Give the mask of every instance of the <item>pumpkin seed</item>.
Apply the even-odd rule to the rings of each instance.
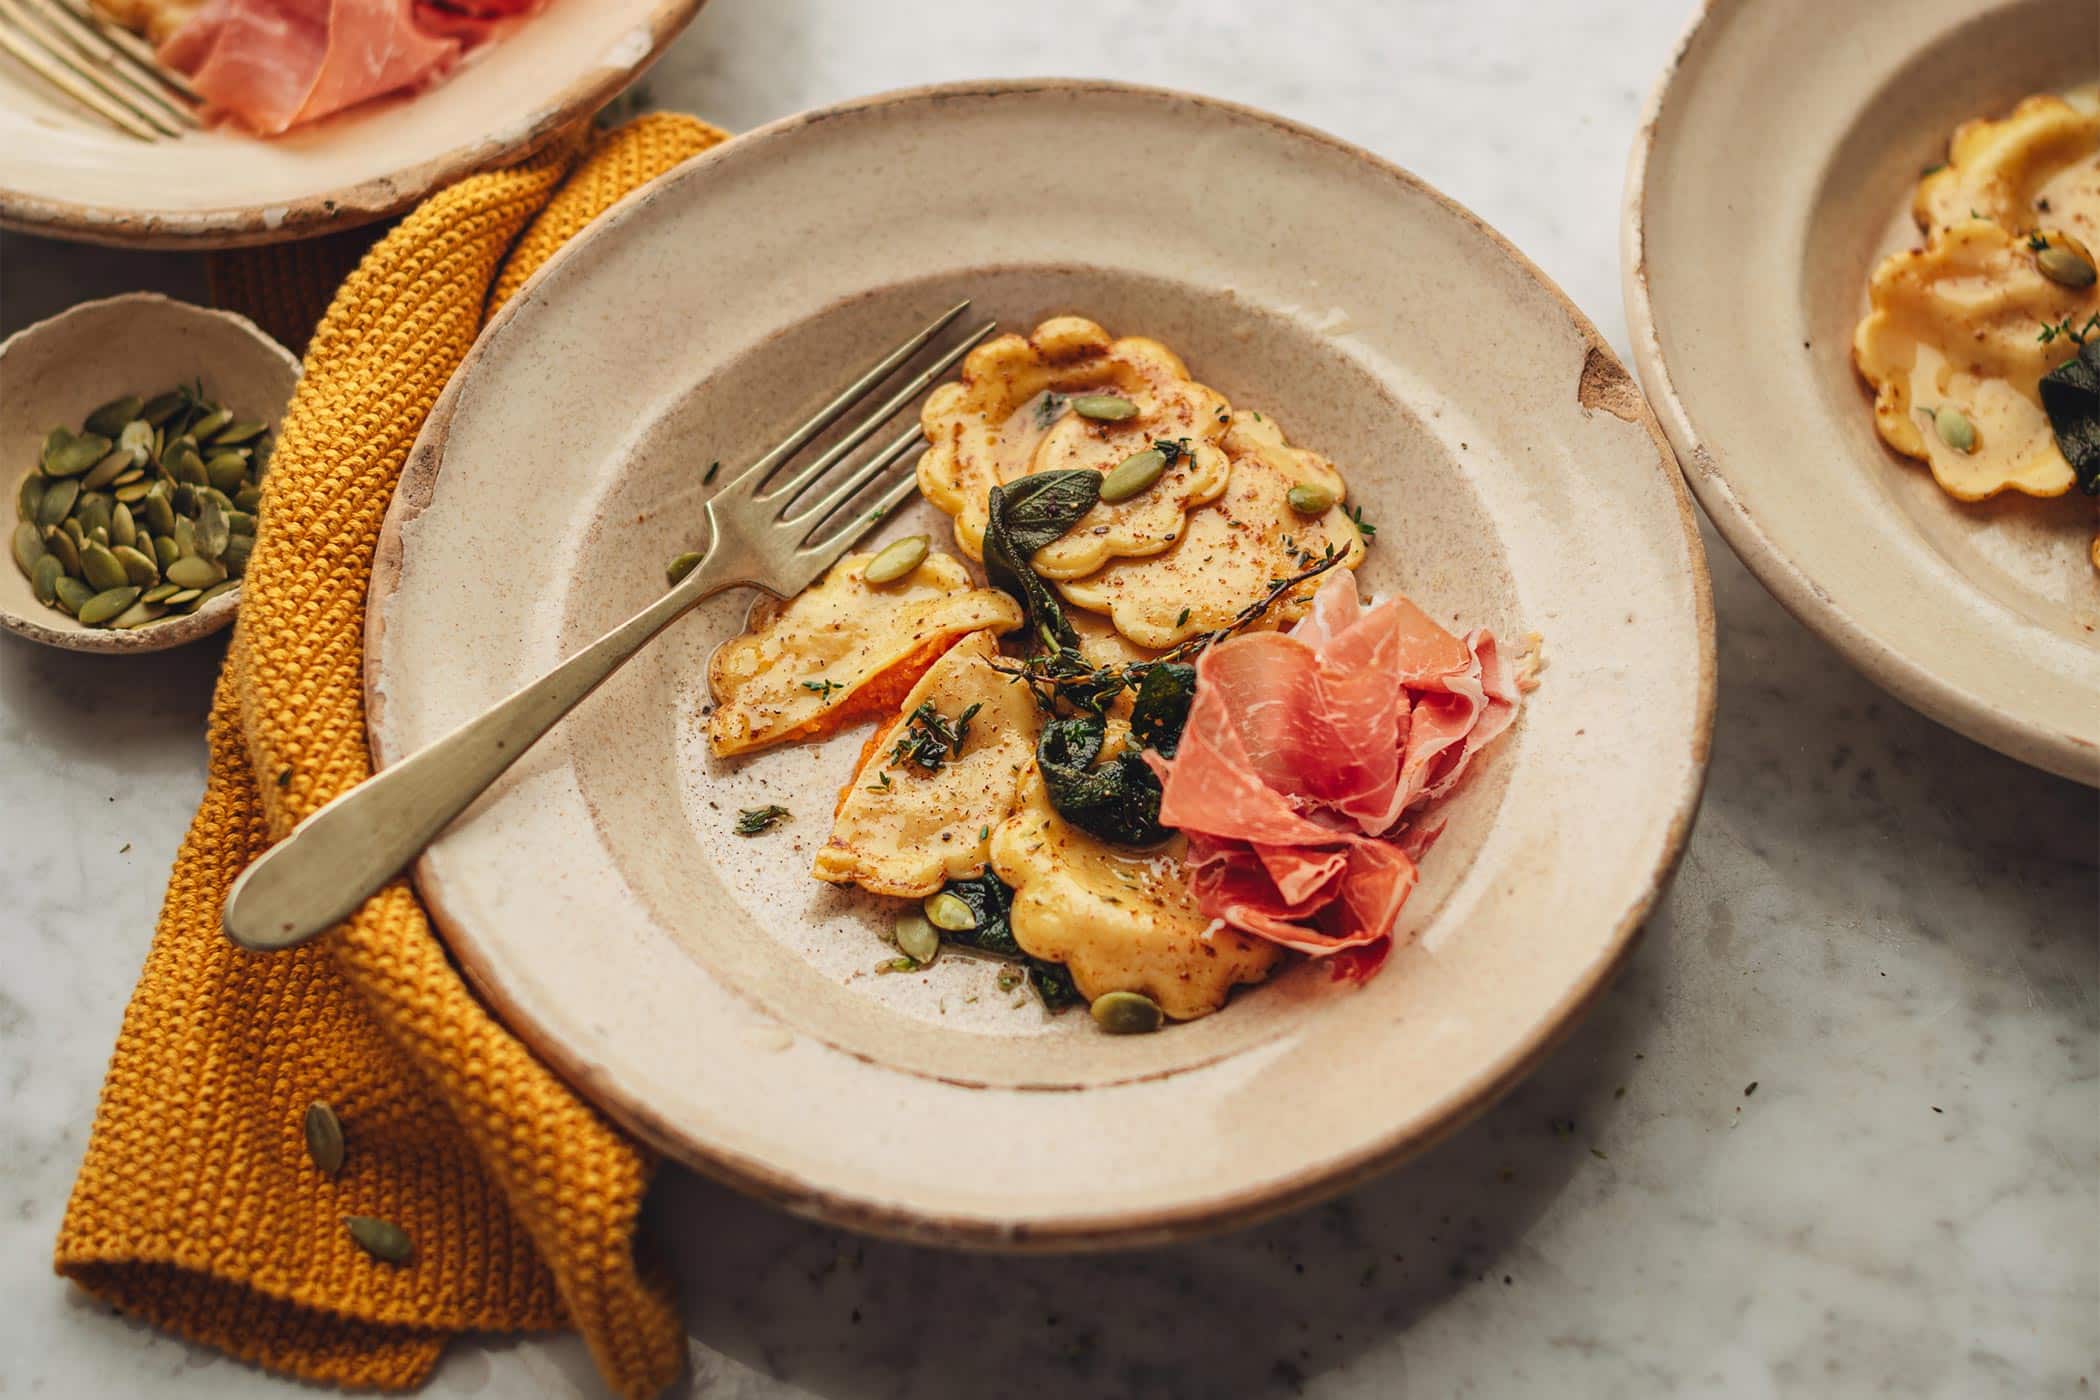
[[[165,615],[168,609],[160,605],[137,602],[109,622],[108,626],[114,630],[128,630],[156,620]]]
[[[133,420],[125,425],[118,437],[118,446],[121,452],[128,453],[133,467],[142,466],[152,458],[155,438],[154,428],[142,418]]]
[[[932,924],[921,911],[907,911],[898,915],[894,927],[895,941],[900,951],[920,965],[931,963],[938,953],[939,937]]]
[[[99,529],[106,535],[113,518],[114,499],[106,494],[83,489],[73,509],[73,516],[91,536]]]
[[[142,552],[128,546],[116,545],[111,548],[110,552],[123,568],[129,582],[143,589],[150,588],[160,582],[160,572],[156,561]]]
[[[230,409],[214,406],[206,414],[191,425],[187,434],[198,444],[206,442],[232,422],[233,415]]]
[[[100,491],[110,486],[116,478],[131,466],[130,460],[122,451],[113,451],[82,476],[81,483],[83,491]]]
[[[57,525],[69,517],[80,494],[80,486],[77,479],[69,478],[51,481],[40,500],[36,520],[41,525]]]
[[[130,421],[136,418],[143,406],[143,401],[138,396],[127,396],[102,404],[88,415],[83,426],[88,433],[114,439]]]
[[[143,506],[146,523],[155,535],[169,535],[173,533],[176,516],[163,483],[156,481],[139,500]]]
[[[2097,281],[2095,263],[2072,248],[2054,242],[2035,254],[2035,262],[2039,271],[2052,282],[2074,290],[2091,287]]]
[[[111,544],[108,530],[104,525],[97,524],[86,531],[86,542],[91,542],[107,548]]]
[[[1287,493],[1287,501],[1292,510],[1302,515],[1313,516],[1324,513],[1333,507],[1335,500],[1333,492],[1322,486],[1301,483],[1292,487]]]
[[[111,513],[110,535],[113,545],[130,547],[135,545],[138,533],[135,519],[126,503],[118,502],[113,507]]]
[[[1134,402],[1116,395],[1097,394],[1077,397],[1070,401],[1073,411],[1083,418],[1100,421],[1122,421],[1137,416],[1138,408]]]
[[[204,590],[198,589],[179,589],[158,600],[167,605],[170,610],[182,607],[202,597]],[[173,585],[162,585],[167,588]],[[146,600],[142,595],[142,602]]]
[[[210,485],[224,493],[236,492],[246,480],[247,462],[239,453],[217,452],[205,461],[205,469]]]
[[[69,534],[76,546],[84,546],[87,541],[87,536],[79,521],[75,518],[69,518],[62,522],[63,530]]]
[[[77,437],[69,437],[53,451],[48,446],[43,462],[43,469],[46,475],[54,477],[76,477],[86,472],[110,453],[112,446],[111,440],[95,433]]]
[[[42,533],[35,524],[25,521],[17,524],[12,539],[12,553],[17,566],[26,574],[30,573],[41,559],[47,556],[48,552],[42,538]]]
[[[85,626],[103,626],[122,614],[137,600],[140,590],[132,585],[97,591],[77,609],[76,617]]]
[[[339,1118],[328,1103],[316,1101],[306,1109],[303,1122],[303,1132],[309,1156],[315,1166],[324,1173],[332,1175],[342,1168],[345,1154],[345,1138]]]
[[[245,420],[232,422],[212,436],[213,445],[220,447],[229,447],[248,442],[261,434],[266,425],[260,421]]]
[[[224,551],[230,536],[224,510],[216,499],[206,498],[201,503],[195,527],[198,553],[208,559],[217,559]]]
[[[227,520],[229,531],[235,535],[254,536],[257,518],[251,513],[237,509],[227,511]]]
[[[59,558],[67,574],[77,577],[81,574],[81,560],[78,543],[68,531],[48,526],[44,535],[44,544],[54,556]]]
[[[171,391],[156,396],[148,401],[141,407],[138,416],[156,428],[165,424],[184,405],[184,396],[178,391]]]
[[[185,588],[206,588],[226,578],[227,570],[218,562],[192,554],[178,558],[164,570],[166,579]]]
[[[943,890],[929,897],[923,902],[923,911],[927,919],[934,927],[944,931],[959,932],[971,930],[977,926],[977,919],[969,904],[956,894]]]
[[[17,500],[19,520],[34,522],[43,496],[48,486],[48,479],[35,471],[24,477],[18,489]]]
[[[195,524],[189,516],[178,513],[174,519],[172,537],[180,554],[186,556],[197,554],[195,540]]]
[[[928,555],[929,538],[922,534],[898,539],[879,552],[864,568],[863,577],[868,584],[878,586],[900,580],[918,568]]]
[[[238,579],[229,579],[202,591],[199,597],[182,606],[185,612],[194,613],[217,597],[239,587]]]
[[[1091,1015],[1100,1029],[1111,1034],[1142,1034],[1158,1030],[1163,1020],[1163,1014],[1157,1003],[1142,994],[1125,991],[1113,991],[1096,998],[1091,1004]]]
[[[220,557],[220,561],[229,576],[238,577],[244,574],[246,565],[252,553],[253,535],[232,535]]]
[[[1131,455],[1104,475],[1099,488],[1099,500],[1112,504],[1130,499],[1149,489],[1158,481],[1166,466],[1165,454],[1157,448],[1147,448]]]
[[[1958,408],[1944,404],[1933,414],[1938,435],[1947,446],[1959,452],[1968,453],[1975,451],[1977,443],[1977,431],[1970,419]]]
[[[82,577],[101,592],[124,587],[130,580],[127,571],[108,548],[91,540],[81,549]]]
[[[48,606],[55,602],[57,581],[66,576],[63,566],[55,556],[45,553],[36,559],[31,574],[32,589],[38,601]]]
[[[242,487],[233,494],[234,505],[239,510],[252,513],[258,512],[261,501],[261,490],[258,484],[251,483]]]
[[[94,590],[76,578],[66,576],[60,578],[56,585],[56,602],[61,609],[70,614],[77,614],[81,607],[94,596]]]
[[[369,1216],[348,1216],[344,1223],[352,1239],[368,1254],[384,1262],[399,1264],[408,1262],[413,1254],[413,1246],[406,1232],[392,1222]]]
[[[140,477],[128,482],[121,481],[117,483],[113,494],[116,500],[128,504],[138,504],[148,496],[153,486],[157,484]]]
[[[181,556],[179,548],[171,537],[166,535],[156,535],[151,539],[156,562],[163,571]]]
[[[666,566],[665,573],[667,584],[674,587],[684,579],[701,561],[704,556],[698,552],[685,552],[674,557]]]
[[[185,439],[180,443],[170,448],[161,461],[163,468],[180,483],[195,485],[206,485],[209,481],[202,458],[194,444]]]
[[[147,603],[166,603],[178,593],[189,592],[194,590],[183,590],[175,583],[161,582],[146,589],[140,596],[139,601]]]

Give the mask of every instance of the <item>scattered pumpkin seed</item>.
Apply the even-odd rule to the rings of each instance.
[[[1977,441],[1977,432],[1973,423],[1961,410],[1951,405],[1942,404],[1933,416],[1938,435],[1947,446],[1959,452],[1968,453],[1975,451]]]
[[[666,566],[665,575],[668,585],[674,587],[684,579],[701,561],[704,556],[699,552],[685,552],[674,557]]]
[[[62,524],[63,531],[68,534],[76,546],[84,546],[87,542],[87,535],[80,522],[74,518],[68,518]]]
[[[60,560],[54,555],[45,552],[37,559],[31,572],[32,589],[38,601],[48,606],[55,604],[57,582],[66,575]]]
[[[83,425],[87,433],[115,439],[126,425],[138,415],[143,406],[143,400],[137,396],[127,396],[101,404],[87,416]]]
[[[251,482],[233,494],[233,499],[236,509],[252,513],[258,511],[261,501],[260,486]]]
[[[172,534],[179,554],[186,556],[197,554],[194,523],[190,516],[179,513],[175,518]]]
[[[925,914],[919,911],[907,911],[898,915],[894,927],[895,941],[900,951],[921,966],[933,961],[938,952],[940,938]]]
[[[1159,1030],[1163,1020],[1161,1008],[1150,998],[1141,994],[1127,991],[1112,991],[1099,996],[1091,1003],[1091,1014],[1098,1027],[1110,1034],[1141,1034]]]
[[[86,542],[91,542],[107,548],[110,544],[109,532],[106,526],[98,523],[89,528],[86,533]]]
[[[232,534],[252,536],[255,532],[256,518],[254,514],[237,508],[227,512],[227,521],[229,530]]]
[[[76,615],[79,621],[85,626],[102,626],[119,616],[135,602],[140,592],[137,587],[125,586],[98,591],[79,607]]]
[[[73,515],[91,536],[99,529],[107,534],[111,523],[115,504],[114,498],[104,493],[88,490],[84,486],[73,510]]]
[[[76,615],[82,606],[94,596],[94,591],[79,579],[69,576],[61,576],[56,585],[56,604],[65,612]]]
[[[39,503],[37,520],[40,525],[57,525],[66,520],[71,513],[80,494],[80,486],[78,480],[69,478],[51,481]]]
[[[179,483],[197,485],[208,484],[209,479],[205,471],[203,460],[194,444],[186,439],[172,447],[163,455],[162,466]]]
[[[162,582],[147,588],[141,595],[139,601],[149,603],[165,603],[170,601],[176,594],[191,590],[182,590],[177,584]]]
[[[195,527],[199,554],[208,559],[217,559],[225,550],[230,534],[224,510],[216,499],[206,498],[201,501]]]
[[[129,546],[113,545],[109,551],[124,570],[129,582],[143,589],[151,588],[160,582],[160,573],[156,560]]]
[[[42,558],[46,557],[48,552],[42,538],[42,533],[35,524],[25,521],[17,524],[12,539],[12,551],[17,566],[26,574],[31,572]]]
[[[156,483],[147,480],[142,477],[129,482],[120,481],[115,485],[114,496],[117,501],[127,504],[139,504],[147,497]]]
[[[112,630],[127,630],[156,620],[165,615],[168,609],[160,605],[136,602],[107,624]]]
[[[50,527],[45,530],[44,544],[51,553],[59,558],[67,573],[78,578],[81,572],[81,559],[79,546],[71,533],[56,527]]]
[[[2100,278],[2091,259],[2065,243],[2052,239],[2050,245],[2035,254],[2035,262],[2039,271],[2051,281],[2067,288],[2078,290],[2093,286]]]
[[[344,1223],[352,1239],[369,1255],[384,1262],[399,1264],[408,1262],[414,1254],[413,1246],[406,1232],[390,1221],[369,1216],[348,1216]]]
[[[85,581],[100,591],[118,589],[131,581],[124,566],[109,549],[91,539],[81,550],[82,574]]]
[[[1166,455],[1157,448],[1147,448],[1131,455],[1104,474],[1099,489],[1099,500],[1113,504],[1133,498],[1151,488],[1160,478],[1166,467]]]
[[[977,919],[969,904],[956,894],[943,890],[925,899],[922,908],[927,920],[937,929],[952,932],[968,931],[977,927]]]
[[[303,1132],[309,1156],[315,1166],[325,1174],[333,1175],[342,1167],[345,1155],[345,1139],[339,1117],[327,1102],[315,1101],[306,1109],[303,1122]]]
[[[875,555],[864,568],[863,577],[868,584],[878,586],[900,580],[918,568],[928,555],[929,538],[922,534],[897,539]]]
[[[1322,514],[1333,507],[1335,500],[1333,492],[1322,486],[1304,483],[1292,486],[1287,493],[1287,501],[1292,510],[1300,514],[1311,516]]]
[[[167,580],[185,588],[206,588],[226,578],[226,569],[216,561],[191,554],[177,559],[164,570]],[[89,581],[94,582],[92,574]]]
[[[1116,395],[1097,394],[1075,397],[1070,402],[1071,407],[1078,416],[1097,421],[1122,421],[1137,416],[1138,408],[1134,402]]]

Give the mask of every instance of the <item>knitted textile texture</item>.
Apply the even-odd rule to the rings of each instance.
[[[638,1398],[659,1393],[683,1366],[684,1332],[666,1280],[636,1263],[634,1231],[653,1160],[537,1061],[469,992],[405,879],[386,887],[332,934],[290,952],[252,955],[232,947],[219,930],[220,902],[237,873],[303,817],[370,774],[361,677],[364,605],[381,521],[416,433],[491,311],[566,240],[629,190],[725,138],[690,118],[658,113],[585,143],[576,138],[515,168],[474,176],[430,198],[375,245],[341,286],[314,336],[273,454],[237,625],[210,713],[208,787],[177,857],[144,972],[127,1010],[55,1253],[58,1272],[120,1309],[273,1370],[344,1385],[407,1388],[424,1380],[451,1334],[577,1328],[613,1391]],[[328,1176],[309,1160],[301,1120],[316,1100],[334,1107],[348,1145],[341,1170]],[[398,1223],[414,1244],[408,1263],[381,1263],[354,1243],[343,1222],[356,1214]],[[247,284],[295,302],[296,275],[249,275]]]

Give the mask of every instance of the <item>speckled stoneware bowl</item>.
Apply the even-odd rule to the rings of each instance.
[[[268,141],[220,128],[150,145],[124,134],[59,94],[5,54],[0,54],[0,224],[55,237],[121,245],[203,247],[260,244],[324,233],[397,213],[468,173],[513,162],[590,115],[649,66],[699,9],[703,0],[561,0],[472,53],[447,79],[414,96],[380,99]]]
[[[749,595],[726,595],[682,621],[535,750],[419,863],[419,885],[470,975],[513,1025],[609,1112],[686,1163],[789,1208],[862,1229],[995,1247],[1074,1248],[1159,1240],[1246,1221],[1329,1192],[1436,1142],[1518,1080],[1600,992],[1682,850],[1705,768],[1715,678],[1709,592],[1687,497],[1644,401],[1589,323],[1514,250],[1467,212],[1367,153],[1259,113],[1171,92],[1049,81],[909,91],[794,118],[738,139],[635,195],[561,253],[491,326],[428,424],[387,523],[369,616],[368,691],[377,753],[394,761],[536,675],[660,591],[665,559],[697,543],[706,464],[744,462],[887,345],[963,295],[1010,327],[1069,311],[1176,346],[1201,378],[1339,460],[1379,533],[1362,577],[1376,591],[1404,588],[1439,618],[1543,636],[1550,664],[1519,725],[1469,778],[1403,920],[1407,945],[1360,991],[1301,965],[1207,1019],[1147,1037],[1104,1037],[1082,1012],[1049,1018],[987,962],[947,953],[924,974],[876,976],[893,905],[815,883],[806,872],[864,731],[727,763],[710,759],[703,732],[706,658],[740,623]],[[731,834],[737,810],[776,801],[793,819],[756,839]],[[887,533],[948,530],[922,503]]]
[[[1852,330],[1867,308],[1867,275],[1885,253],[1917,242],[1908,211],[1920,170],[1945,159],[1950,132],[1969,117],[2001,114],[2026,94],[2067,89],[2100,78],[2100,7],[2091,0],[1906,0],[1712,0],[1661,83],[1633,156],[1624,222],[1624,290],[1639,371],[1694,489],[1722,535],[1787,608],[1903,701],[2007,755],[2100,785],[2100,582],[2086,556],[2096,520],[2089,498],[2035,500],[2011,494],[1970,506],[1944,495],[1921,466],[1884,448],[1872,424],[1871,397],[1851,365]]]
[[[58,424],[77,431],[84,417],[99,405],[129,393],[154,394],[181,382],[202,381],[205,393],[246,417],[264,421],[273,435],[300,375],[299,361],[246,318],[145,292],[85,303],[20,331],[0,344],[0,475],[5,475],[5,525],[11,533],[16,521],[16,492],[25,474],[34,471],[45,435]],[[84,627],[64,612],[37,602],[28,580],[9,558],[0,561],[0,627],[44,644],[99,653],[159,651],[217,632],[234,621],[241,589],[230,590],[191,613],[124,630]]]

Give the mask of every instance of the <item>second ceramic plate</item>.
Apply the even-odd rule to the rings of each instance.
[[[963,295],[1013,328],[1065,311],[1176,346],[1199,377],[1337,459],[1379,533],[1362,578],[1377,593],[1403,588],[1438,617],[1542,636],[1549,666],[1520,723],[1470,778],[1403,920],[1407,945],[1361,990],[1303,964],[1204,1020],[1146,1037],[1103,1037],[1080,1012],[1050,1018],[984,961],[946,955],[923,974],[876,976],[891,906],[814,883],[807,871],[863,732],[724,764],[708,757],[702,721],[708,652],[739,626],[748,596],[728,595],[684,620],[558,729],[419,863],[418,884],[467,969],[516,1029],[610,1112],[683,1161],[787,1206],[849,1225],[953,1243],[1070,1248],[1158,1240],[1243,1221],[1334,1189],[1436,1141],[1512,1085],[1597,995],[1681,852],[1704,771],[1714,685],[1710,599],[1686,496],[1646,405],[1593,329],[1522,257],[1465,211],[1366,153],[1258,113],[1172,93],[1043,82],[905,92],[793,119],[731,142],[627,201],[553,260],[492,325],[427,426],[387,525],[369,620],[368,691],[378,757],[393,762],[556,662],[660,591],[665,560],[698,544],[709,462],[744,463],[880,350]],[[793,818],[758,838],[732,834],[739,808],[785,804]],[[889,530],[947,536],[946,521],[922,503]]]

